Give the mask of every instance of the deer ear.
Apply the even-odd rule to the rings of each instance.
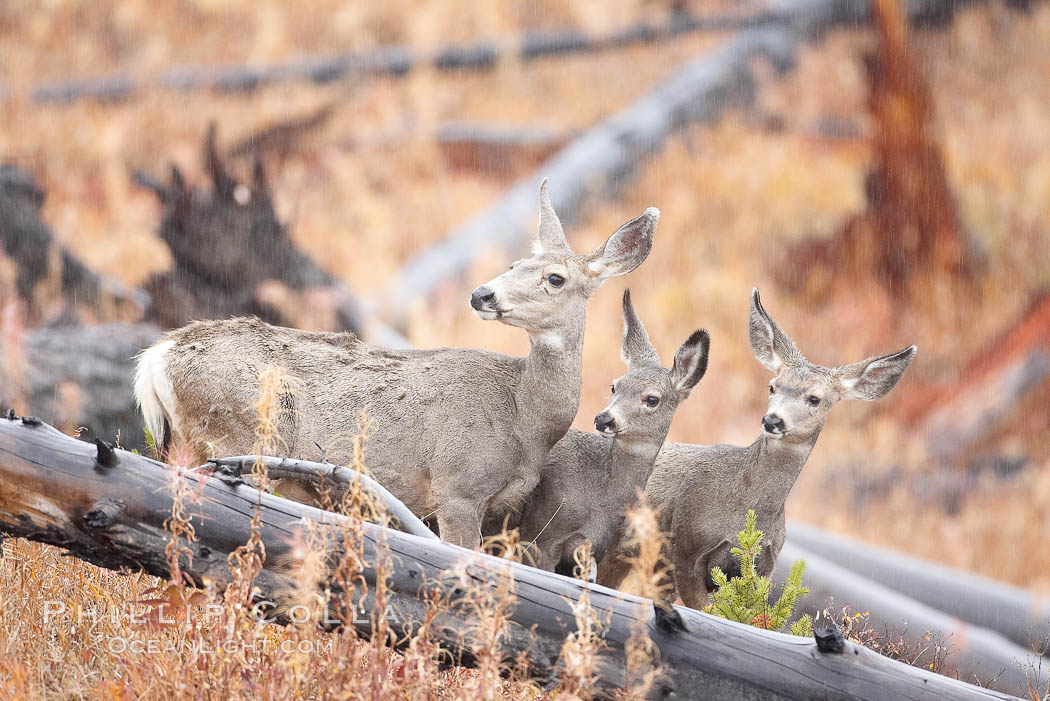
[[[860,399],[866,401],[874,401],[886,395],[897,383],[917,352],[917,347],[913,345],[899,351],[838,368],[836,373],[845,392],[844,399]]]
[[[659,363],[658,355],[650,340],[644,327],[633,306],[629,289],[624,291],[623,302],[624,332],[621,353],[622,359],[628,366],[642,362]]]
[[[671,382],[676,391],[687,394],[694,388],[706,372],[708,364],[710,337],[707,331],[702,329],[696,331],[687,339],[676,353],[671,373]]]
[[[765,310],[761,303],[758,288],[752,289],[749,325],[749,339],[753,353],[762,365],[772,372],[777,372],[785,365],[796,365],[803,359],[794,343]]]
[[[590,275],[601,279],[628,274],[644,261],[651,251],[653,236],[661,213],[658,209],[650,207],[641,216],[624,224],[604,243],[587,257],[587,270]]]
[[[570,249],[567,243],[562,225],[552,205],[548,192],[548,179],[544,178],[541,183],[539,192],[540,202],[540,214],[538,230],[533,249],[534,254],[555,251],[569,251]]]

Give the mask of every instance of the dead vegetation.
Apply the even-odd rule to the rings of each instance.
[[[322,7],[315,16],[267,3],[254,15],[248,5],[123,3],[91,13],[66,2],[46,8],[17,3],[0,9],[0,39],[9,53],[0,74],[15,94],[0,113],[0,155],[33,171],[50,193],[42,212],[62,242],[92,268],[134,285],[170,267],[170,253],[157,235],[157,203],[130,183],[126,166],[151,167],[172,156],[192,183],[203,181],[198,145],[209,121],[272,123],[338,103],[328,121],[307,133],[270,176],[275,211],[293,240],[339,279],[362,290],[379,289],[406,257],[466,220],[501,192],[503,180],[450,167],[433,135],[451,120],[582,129],[637,96],[681,61],[718,43],[719,37],[694,37],[592,57],[503,66],[491,75],[438,76],[424,71],[399,83],[272,87],[249,96],[149,95],[129,103],[38,108],[17,97],[27,82],[134,66],[153,72],[169,65],[179,46],[190,46],[187,62],[282,58],[309,47],[321,50],[405,41],[426,45],[512,33],[539,24],[604,29],[635,17],[649,5],[532,3],[518,13],[492,4],[473,14],[443,2],[416,13],[397,3]],[[1027,306],[1030,293],[1050,285],[1045,252],[1050,249],[1050,138],[1044,105],[1050,104],[1050,9],[1042,2],[1022,19],[995,4],[961,12],[946,34],[922,34],[913,49],[929,86],[928,128],[937,140],[958,226],[976,241],[988,260],[976,296],[945,301],[965,329],[935,313],[916,314],[876,284],[858,294],[843,284],[834,296],[802,301],[769,280],[777,242],[834,236],[849,218],[866,215],[865,175],[877,166],[862,53],[876,46],[867,32],[842,32],[804,53],[793,77],[761,86],[759,110],[775,122],[735,114],[716,126],[690,128],[640,169],[640,176],[621,198],[591,207],[576,227],[573,244],[585,247],[644,206],[657,205],[665,212],[651,260],[632,275],[631,284],[651,290],[641,308],[653,337],[667,337],[689,317],[723,340],[691,413],[678,416],[668,440],[703,443],[748,441],[758,429],[766,378],[746,349],[746,293],[755,282],[783,297],[784,325],[804,328],[813,347],[828,347],[827,364],[915,340],[924,357],[913,369],[916,388],[952,381]],[[437,698],[467,697],[483,686],[478,672],[444,666],[425,634],[403,655],[343,635],[263,625],[245,618],[245,601],[223,603],[222,620],[237,633],[273,644],[213,654],[140,655],[106,650],[102,641],[121,636],[145,644],[152,634],[135,622],[76,619],[76,605],[86,612],[154,596],[161,582],[142,576],[124,577],[62,557],[50,548],[8,539],[0,569],[0,611],[42,612],[47,601],[66,603],[68,613],[46,625],[39,615],[3,616],[0,626],[0,679],[13,696],[164,697],[195,691],[204,697],[355,692]],[[1026,465],[1008,480],[985,474],[952,511],[921,500],[902,477],[880,497],[858,506],[848,490],[829,487],[851,462],[865,485],[897,470],[904,476],[940,475],[906,419],[889,407],[848,409],[827,427],[788,505],[789,515],[832,528],[1044,592],[1050,591],[1050,555],[1042,536],[1050,526],[1050,440],[1043,424],[1008,420],[993,446],[1025,453]],[[506,256],[482,256],[463,285],[450,285],[413,316],[409,334],[418,345],[480,345],[523,354],[523,343],[512,330],[482,326],[462,311],[472,280],[486,279]],[[611,311],[624,283],[615,282],[596,299],[588,323],[580,428],[602,403],[617,362],[601,352],[620,336],[619,319]],[[215,644],[223,635],[190,616],[176,626],[161,626],[166,641]],[[489,678],[483,687],[507,698],[534,698],[537,688]],[[23,334],[24,314],[10,300],[3,308],[3,336]],[[333,646],[326,657],[283,652],[283,642]],[[226,28],[183,44],[200,21]],[[1037,418],[1045,405],[1045,391],[1017,412]],[[22,368],[28,360],[5,343],[5,367]],[[846,138],[827,138],[825,125],[847,124]]]
[[[252,583],[267,557],[258,508],[252,518],[249,539],[226,558],[233,577],[222,584],[183,574],[201,548],[188,547],[198,539],[192,522],[200,512],[202,482],[187,480],[185,470],[172,468],[170,474],[171,513],[164,523],[170,538],[166,549],[167,581],[140,574],[117,573],[61,556],[56,549],[20,539],[6,539],[0,566],[0,604],[21,613],[0,619],[0,687],[17,698],[64,697],[93,698],[483,698],[532,699],[542,695],[524,651],[514,658],[504,646],[517,596],[514,576],[479,577],[466,558],[442,574],[454,587],[431,589],[423,623],[411,630],[391,602],[386,578],[396,560],[381,539],[374,563],[365,556],[365,521],[387,524],[386,505],[373,499],[359,481],[351,483],[330,508],[347,518],[336,527],[304,523],[290,549],[287,582],[270,601]],[[576,631],[566,636],[556,670],[544,687],[561,698],[590,698],[597,693],[598,656],[607,652],[601,635],[608,624],[584,595],[573,609]],[[273,449],[287,380],[279,368],[261,371],[255,449]],[[640,624],[627,649],[631,683],[624,698],[642,698],[658,673],[646,627]],[[471,623],[458,632],[477,652],[470,661],[453,658],[434,634],[441,614],[456,610]],[[367,615],[371,635],[359,636],[351,624]],[[253,478],[266,483],[264,462],[253,465]],[[371,587],[363,576],[366,566],[377,571]],[[353,468],[364,472],[360,450]],[[171,455],[188,453],[176,444]],[[654,522],[651,512],[638,518]]]
[[[841,290],[872,284],[882,285],[897,301],[928,314],[938,310],[954,311],[948,300],[974,296],[979,257],[959,216],[935,133],[932,93],[900,5],[893,0],[879,0],[874,3],[875,49],[863,56],[863,71],[868,85],[867,106],[872,127],[869,141],[873,162],[864,183],[867,209],[848,218],[831,240],[806,241],[793,248],[775,270],[782,283],[803,294],[811,303]]]
[[[155,192],[162,207],[159,235],[171,251],[173,268],[153,275],[142,285],[151,300],[145,317],[163,328],[175,328],[197,319],[252,315],[271,323],[334,330],[356,330],[360,322],[357,306],[344,285],[296,248],[285,225],[277,217],[262,155],[270,147],[274,128],[262,131],[257,149],[252,151],[249,180],[240,183],[228,170],[227,159],[219,150],[216,124],[211,123],[203,137],[202,162],[211,183],[207,189],[190,186],[177,165],[171,163],[168,183],[145,171],[136,171],[132,176],[135,182]],[[249,147],[243,140],[231,150],[235,153]]]

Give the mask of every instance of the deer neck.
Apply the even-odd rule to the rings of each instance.
[[[538,459],[545,457],[547,451],[565,435],[575,417],[579,406],[582,378],[582,353],[583,325],[582,320],[577,327],[556,332],[546,331],[530,333],[530,354],[525,358],[520,382],[515,392],[515,402],[519,410],[521,428],[528,443],[539,442],[542,453]]]
[[[820,432],[819,428],[811,437],[800,440],[773,439],[763,432],[751,447],[753,458],[750,469],[757,470],[759,477],[754,483],[760,485],[764,502],[774,506],[778,504],[782,507],[804,466],[815,444]]]
[[[663,442],[643,441],[636,441],[620,438],[613,438],[604,456],[604,473],[606,481],[606,492],[617,507],[633,500],[639,488],[643,491],[652,472],[657,455]]]

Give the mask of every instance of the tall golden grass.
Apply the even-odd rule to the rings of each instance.
[[[250,539],[227,557],[232,578],[223,589],[210,582],[197,589],[183,571],[192,564],[195,506],[202,497],[198,482],[187,480],[185,467],[170,469],[171,516],[164,523],[171,537],[166,551],[169,581],[137,573],[114,573],[61,555],[57,549],[21,539],[5,540],[0,576],[0,643],[0,688],[17,698],[165,699],[170,698],[327,698],[533,699],[542,694],[538,682],[529,680],[523,656],[513,663],[504,645],[517,595],[510,570],[491,581],[481,581],[469,572],[469,556],[444,575],[456,584],[454,597],[432,592],[422,625],[406,639],[390,601],[386,580],[393,564],[389,551],[381,547],[375,563],[376,582],[370,591],[363,578],[365,521],[387,524],[386,507],[355,482],[329,507],[347,517],[338,528],[303,522],[289,565],[287,585],[272,602],[260,600],[252,584],[266,557],[258,511],[253,515]],[[577,630],[566,637],[559,661],[559,673],[546,682],[558,699],[592,698],[605,625],[584,595],[573,610]],[[274,400],[288,385],[279,367],[261,370],[255,449],[261,454],[273,446],[280,403]],[[438,615],[453,608],[467,614],[470,624],[460,633],[478,652],[472,669],[461,668],[433,635]],[[642,698],[658,672],[646,627],[640,624],[627,650],[630,683],[625,698]],[[369,616],[371,635],[361,638],[350,624],[363,614]],[[656,517],[644,506],[631,519],[652,526]],[[255,463],[253,478],[266,483],[264,463]],[[637,578],[647,582],[655,573],[638,571]],[[590,562],[590,551],[580,553],[580,562]],[[391,651],[395,641],[404,649]]]
[[[960,12],[949,31],[916,35],[915,44],[934,90],[937,136],[965,226],[988,256],[987,273],[978,298],[953,300],[964,329],[935,314],[917,315],[869,287],[862,292],[845,286],[816,308],[779,293],[770,273],[785,242],[833,233],[846,216],[864,207],[863,179],[869,156],[864,139],[825,138],[816,126],[829,117],[866,129],[864,84],[857,60],[872,38],[864,32],[838,32],[802,53],[796,72],[784,80],[763,76],[756,108],[731,114],[718,125],[690,127],[639,166],[638,178],[616,200],[592,204],[568,230],[576,248],[594,247],[624,221],[652,204],[664,210],[651,258],[626,280],[613,281],[591,301],[584,350],[584,387],[579,426],[605,402],[608,378],[618,375],[619,317],[615,301],[626,284],[642,289],[638,309],[658,347],[701,324],[715,337],[710,371],[672,427],[670,439],[694,443],[749,442],[758,433],[766,376],[746,347],[747,294],[759,284],[771,311],[813,361],[834,365],[917,342],[921,354],[898,388],[879,404],[837,407],[788,504],[789,516],[806,520],[819,511],[824,526],[1044,592],[1050,591],[1050,554],[1041,535],[1050,529],[1050,439],[1046,424],[1002,429],[1002,444],[1025,450],[1030,465],[1009,482],[987,478],[951,513],[902,486],[861,506],[832,485],[850,463],[864,481],[899,467],[911,476],[935,469],[912,429],[893,412],[899,397],[921,383],[951,380],[969,357],[1024,308],[1029,293],[1050,284],[1050,134],[1045,119],[1050,93],[1050,6],[1039,4],[1024,18],[993,4]],[[581,130],[636,98],[684,60],[719,44],[721,36],[683,37],[665,44],[519,65],[510,61],[491,73],[449,75],[422,70],[402,80],[355,81],[325,86],[277,85],[246,95],[154,93],[116,104],[35,105],[25,98],[33,82],[122,70],[148,76],[174,63],[259,62],[402,41],[423,47],[492,36],[509,38],[524,28],[574,25],[600,32],[667,9],[661,2],[492,4],[465,9],[461,3],[319,3],[308,13],[276,2],[112,2],[5,3],[0,9],[1,78],[13,96],[0,110],[0,158],[34,169],[49,192],[44,214],[66,244],[93,267],[133,284],[171,263],[156,235],[157,204],[129,183],[128,164],[162,172],[169,158],[200,182],[199,145],[207,121],[215,118],[227,140],[248,128],[335,103],[335,116],[272,170],[278,209],[299,245],[360,292],[379,289],[409,256],[438,239],[497,197],[504,181],[455,169],[446,162],[432,135],[443,121],[469,119]],[[41,618],[47,601],[90,609],[179,595],[153,577],[117,575],[61,556],[54,548],[7,540],[0,580],[0,680],[14,695],[106,697],[395,695],[450,698],[490,692],[509,698],[534,697],[535,686],[497,680],[492,671],[441,670],[433,640],[422,634],[403,654],[347,634],[319,633],[313,625],[278,627],[250,620],[243,589],[205,595],[222,607],[223,633],[278,642],[278,649],[215,654],[137,655],[107,651],[104,641],[120,637],[144,642],[156,633],[143,624]],[[408,335],[421,346],[469,345],[522,355],[528,346],[521,332],[471,318],[462,304],[475,281],[487,279],[520,252],[485,250],[462,282],[451,283],[413,311]],[[158,628],[163,640],[216,642],[221,636],[193,616]],[[283,641],[332,644],[328,657],[282,652]],[[297,597],[314,588],[309,544]],[[1045,417],[1044,392],[1017,411]],[[499,611],[487,608],[486,634],[495,642]],[[250,548],[237,563],[246,579],[256,565]],[[21,333],[13,311],[4,331]]]

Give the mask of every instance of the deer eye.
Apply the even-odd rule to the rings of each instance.
[[[654,395],[648,395],[644,400],[647,406],[651,408],[655,408],[659,404],[660,398]]]
[[[773,386],[771,383],[769,386],[769,393],[770,395],[774,394],[775,391]]]
[[[564,284],[565,280],[562,276],[556,274],[552,274],[547,277],[547,282],[552,286],[556,288],[560,287]]]
[[[615,384],[611,384],[610,387],[610,392],[614,394],[615,392]]]
[[[818,407],[821,401],[819,397],[811,395],[807,399],[808,404],[813,407]]]

